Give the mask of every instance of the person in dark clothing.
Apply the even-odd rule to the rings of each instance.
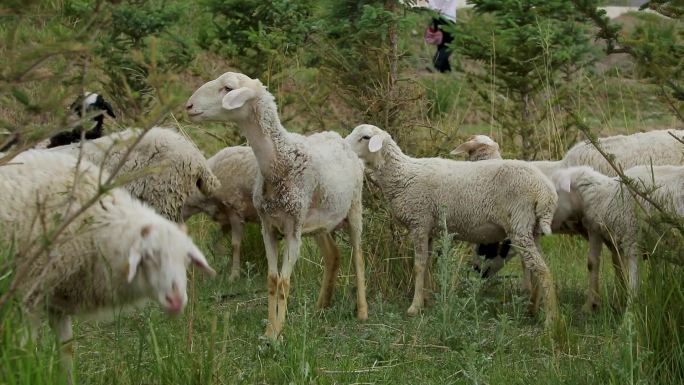
[[[447,45],[453,41],[453,36],[448,32],[444,30],[443,26],[453,24],[453,22],[442,17],[438,16],[439,17],[433,17],[431,26],[433,30],[438,30],[442,32],[442,37],[441,41],[437,46],[437,50],[433,58],[433,66],[440,72],[451,72],[451,67],[449,61],[449,57],[451,52]]]

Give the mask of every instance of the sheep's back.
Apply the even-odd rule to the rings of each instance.
[[[603,151],[615,155],[615,162],[626,169],[639,165],[679,165],[684,164],[684,146],[667,133],[671,132],[679,137],[684,136],[684,130],[657,130],[629,135],[619,135],[598,139]],[[564,167],[587,165],[608,176],[616,176],[616,172],[606,160],[590,142],[585,141],[577,144],[571,148],[562,160]]]
[[[555,201],[555,193],[549,181],[536,169],[524,162],[509,160],[489,160],[474,162],[460,162],[436,158],[416,159],[407,166],[408,174],[396,181],[396,189],[390,193],[398,216],[410,227],[424,225],[425,220],[435,223],[443,211],[446,215],[450,230],[456,232],[461,239],[480,241],[479,227],[494,224],[507,230],[512,217],[519,216],[521,212],[530,212],[530,221],[536,221],[534,211],[540,196],[545,196],[551,201]]]

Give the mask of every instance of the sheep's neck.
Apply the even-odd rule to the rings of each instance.
[[[281,156],[291,144],[287,141],[287,132],[282,126],[279,119],[275,103],[264,98],[255,103],[256,114],[240,123],[242,133],[247,138],[256,158],[261,173],[266,179],[270,179],[276,167],[276,163],[281,163],[288,158]]]
[[[406,166],[414,160],[403,153],[396,143],[391,143],[386,146],[382,157],[383,162],[376,172],[380,185],[383,189],[384,193],[391,199],[396,194],[401,193],[405,184],[410,182],[411,176]]]

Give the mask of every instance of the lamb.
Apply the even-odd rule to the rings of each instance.
[[[559,204],[553,221],[561,222],[571,215],[578,216],[587,232],[589,245],[588,266],[590,281],[587,300],[584,306],[585,311],[598,308],[598,288],[599,260],[603,243],[610,249],[617,279],[622,288],[636,289],[638,276],[639,238],[639,225],[636,210],[636,201],[625,186],[620,182],[619,178],[606,176],[587,166],[576,166],[557,171],[553,176],[559,196]]]
[[[162,217],[120,188],[115,188],[100,196],[90,207],[86,204],[100,192],[100,168],[82,159],[77,171],[77,159],[69,155],[47,151],[29,150],[13,158],[11,163],[0,168],[0,240],[5,245],[13,245],[17,252],[12,262],[15,273],[14,291],[33,328],[37,332],[41,317],[47,316],[63,348],[62,359],[70,378],[71,370],[71,349],[68,345],[72,337],[71,316],[110,316],[122,309],[149,300],[156,300],[167,313],[181,313],[187,301],[186,286],[186,267],[191,262],[210,274],[215,274],[203,255],[182,228]],[[83,208],[84,210],[53,241],[47,249],[41,252],[45,237],[50,240],[51,231]]]
[[[302,234],[314,234],[324,257],[325,272],[317,304],[321,307],[329,307],[339,266],[339,251],[330,233],[346,220],[349,230],[356,276],[357,296],[357,319],[366,320],[368,311],[365,290],[364,263],[361,249],[363,164],[345,141],[336,132],[323,132],[305,136],[286,131],[281,125],[274,98],[257,79],[252,79],[243,74],[228,72],[202,85],[189,99],[186,106],[190,118],[195,121],[230,121],[237,124],[242,134],[249,140],[259,168],[253,192],[253,202],[261,222],[268,266],[268,323],[265,335],[274,339],[281,332],[286,315],[291,273],[300,253]],[[279,274],[276,231],[283,234],[286,244],[286,254]]]
[[[210,170],[204,157],[194,144],[170,129],[155,127],[148,131],[127,158],[120,172],[127,178],[132,178],[124,187],[136,197],[147,203],[168,219],[178,222],[182,220],[181,210],[186,199],[198,190],[209,196],[219,186],[219,182]],[[69,154],[76,156],[82,151],[83,157],[111,172],[116,167],[131,145],[144,132],[139,129],[128,129],[104,137],[83,143],[82,149],[80,143],[57,147],[50,150]]]
[[[669,131],[681,138],[684,134],[684,130],[658,130],[630,135],[620,135],[598,139],[603,151],[614,155],[614,161],[625,169],[638,165],[675,165],[684,164],[684,155],[679,142],[670,136]],[[549,179],[553,173],[564,168],[581,165],[587,165],[608,176],[617,176],[616,172],[589,141],[579,143],[572,147],[560,161],[530,161],[530,163],[541,170]],[[493,159],[501,159],[498,144],[485,135],[470,136],[467,141],[456,148],[451,154],[467,153],[470,160]],[[479,265],[479,258],[474,259],[475,268],[484,272],[482,277],[494,275],[502,267],[507,256],[508,249],[503,245],[481,245],[480,250],[477,254],[485,256],[490,262],[488,267],[483,269]],[[586,237],[587,233],[577,218],[571,217],[561,221],[554,221],[553,232],[557,233],[578,234]],[[596,304],[591,301],[592,305],[585,305],[585,309],[596,309]]]
[[[447,227],[459,240],[476,243],[490,243],[502,241],[508,236],[514,246],[519,248],[525,265],[533,275],[531,295],[530,312],[538,311],[540,288],[544,296],[547,326],[553,325],[559,316],[555,290],[550,272],[540,253],[538,242],[541,234],[550,234],[550,227],[557,200],[556,192],[550,182],[536,169],[521,161],[505,160],[493,160],[478,162],[462,162],[436,158],[413,158],[404,154],[388,133],[375,126],[363,124],[354,129],[346,140],[371,171],[376,182],[390,202],[395,217],[411,231],[416,251],[414,265],[415,288],[413,301],[408,310],[409,315],[416,315],[423,306],[423,291],[425,267],[429,256],[429,245],[441,214],[446,215]]]
[[[665,129],[627,135],[617,135],[598,139],[601,148],[606,152],[614,155],[614,161],[624,169],[640,165],[684,165],[684,154],[681,143],[673,138],[670,133],[680,138],[684,138],[684,130],[670,130]],[[584,141],[574,145],[560,161],[529,161],[538,168],[548,177],[561,168],[586,165],[608,176],[618,176],[615,171],[606,160],[589,141]],[[485,135],[474,135],[451,152],[452,155],[467,153],[470,161],[486,159],[501,159],[498,144]]]
[[[232,265],[229,278],[231,282],[239,278],[240,274],[240,259],[243,230],[245,223],[258,223],[258,216],[252,200],[252,192],[258,172],[258,165],[251,147],[235,146],[223,149],[207,160],[208,166],[220,182],[220,187],[209,196],[197,191],[187,199],[182,209],[182,213],[184,221],[196,213],[203,212],[209,215],[212,219],[220,224],[224,235],[231,233],[232,255]]]
[[[618,135],[599,139],[599,144],[603,151],[614,156],[614,161],[625,170],[638,165],[684,165],[684,154],[681,143],[673,138],[670,133],[680,138],[684,138],[684,130],[656,130],[628,135]],[[570,149],[562,160],[562,168],[586,165],[605,175],[612,176],[618,175],[608,162],[588,140],[577,144]]]
[[[494,159],[502,159],[499,144],[486,135],[472,135],[463,143],[450,152],[451,155],[467,154],[467,161],[474,161]],[[539,161],[526,161],[539,169],[543,174],[549,178],[557,170],[562,167],[561,161],[554,161],[543,160]]]

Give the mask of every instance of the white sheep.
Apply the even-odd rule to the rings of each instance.
[[[411,315],[418,313],[423,306],[424,273],[429,255],[429,243],[438,225],[440,215],[445,215],[448,229],[460,240],[476,243],[490,243],[502,241],[508,236],[515,247],[519,248],[525,265],[533,275],[530,311],[535,313],[539,306],[539,293],[544,295],[547,325],[554,323],[559,316],[555,290],[550,272],[540,253],[538,241],[541,234],[550,234],[550,227],[556,204],[557,196],[551,183],[536,169],[523,162],[507,160],[493,160],[478,162],[461,162],[438,158],[413,158],[404,154],[388,133],[375,126],[364,124],[355,128],[346,139],[373,174],[374,179],[390,202],[394,216],[411,231],[415,249],[414,272],[415,288],[413,301],[407,312]]]
[[[616,276],[621,288],[637,289],[638,283],[638,261],[643,252],[640,243],[642,239],[639,211],[642,207],[648,214],[652,209],[649,203],[633,194],[617,177],[608,177],[588,167],[584,166],[560,170],[553,176],[558,186],[559,205],[555,220],[562,220],[565,215],[574,215],[580,218],[588,233],[589,244],[588,267],[590,275],[588,297],[584,306],[585,310],[595,310],[599,305],[598,295],[600,257],[603,243],[611,250]],[[681,192],[684,185],[684,166],[636,166],[625,171],[625,175],[635,181],[634,185],[643,192],[648,193],[650,198],[679,215],[684,217],[684,197]]]
[[[599,144],[603,151],[613,156],[613,161],[625,170],[632,167],[642,165],[684,165],[684,153],[682,144],[673,138],[670,133],[680,138],[684,138],[684,130],[655,130],[647,132],[628,135],[617,135],[598,139]],[[586,165],[605,175],[616,176],[617,174],[607,161],[589,141],[584,141],[573,146],[562,159],[562,168]]]
[[[365,294],[364,263],[361,248],[363,164],[343,139],[336,132],[325,132],[304,136],[286,131],[281,125],[274,97],[265,88],[260,81],[239,73],[228,72],[202,85],[189,99],[186,106],[190,117],[196,121],[210,120],[235,122],[252,147],[259,167],[254,190],[253,201],[261,221],[262,231],[268,262],[268,303],[269,323],[266,330],[266,337],[274,338],[281,332],[286,315],[291,273],[300,253],[302,234],[316,234],[316,239],[325,260],[325,274],[318,300],[318,307],[329,306],[339,266],[339,251],[330,233],[346,220],[349,226],[357,288],[357,319],[367,320],[367,304]],[[276,230],[284,235],[286,246],[282,267],[279,274]]]
[[[178,222],[182,220],[181,209],[186,199],[198,189],[203,193],[209,195],[219,186],[219,182],[208,167],[206,159],[193,143],[170,129],[155,127],[148,131],[129,155],[120,171],[120,177],[132,179],[123,186],[136,197],[147,203],[167,218]],[[82,150],[80,142],[65,146],[55,147],[51,151],[64,152],[76,156],[83,150],[83,157],[109,171],[113,171],[126,153],[131,144],[143,133],[141,129],[129,129],[83,143]]]
[[[220,182],[220,186],[210,195],[197,191],[186,200],[182,210],[184,220],[199,212],[204,212],[221,225],[223,235],[231,234],[232,256],[232,265],[230,271],[229,281],[234,281],[240,277],[240,268],[241,244],[245,223],[258,223],[258,215],[254,206],[252,198],[254,185],[259,171],[254,153],[250,147],[242,146],[235,146],[222,149],[206,161],[210,169]]]
[[[458,146],[449,153],[455,155],[466,154],[467,161],[474,161],[494,159],[502,159],[499,145],[492,139],[486,135],[471,135],[466,141]],[[549,178],[556,170],[562,167],[561,161],[555,161],[542,160],[538,161],[526,161],[539,169],[543,174]]]
[[[16,281],[15,291],[35,330],[43,314],[47,315],[60,343],[66,344],[72,337],[71,316],[109,315],[147,299],[157,301],[168,313],[180,313],[187,302],[186,285],[186,267],[191,262],[208,272],[214,274],[203,255],[190,238],[178,225],[160,216],[119,187],[104,194],[72,221],[44,252],[40,251],[45,239],[49,239],[52,230],[76,213],[100,192],[100,168],[83,159],[76,171],[77,159],[70,155],[38,150],[30,150],[17,156],[0,169],[0,241],[7,245],[12,244],[17,252],[13,260]],[[62,357],[69,374],[71,366],[71,348],[65,346]]]
[[[638,165],[684,165],[684,153],[681,143],[673,138],[670,133],[680,138],[684,138],[684,130],[654,130],[652,131],[627,135],[617,135],[598,139],[601,148],[607,153],[613,155],[613,160],[625,170]],[[548,177],[561,168],[586,165],[608,176],[617,176],[616,172],[594,146],[588,140],[575,144],[560,161],[529,161],[538,168]],[[470,161],[488,159],[502,159],[498,144],[486,135],[474,135],[450,153],[455,154],[467,153]]]
[[[628,190],[617,177],[609,177],[587,166],[576,166],[557,171],[552,177],[556,184],[559,197],[559,202],[554,221],[561,221],[571,215],[581,218],[582,223],[587,232],[589,245],[588,264],[590,282],[587,301],[584,306],[587,311],[598,307],[598,272],[600,255],[603,243],[611,250],[616,276],[622,288],[636,289],[638,277],[638,259],[641,253],[639,247],[640,232],[636,209],[636,201]]]
[[[619,165],[625,169],[638,165],[676,165],[684,163],[684,156],[681,143],[670,136],[669,131],[681,138],[684,134],[684,130],[658,130],[630,135],[619,135],[599,139],[600,146],[606,152],[613,155],[613,160]],[[560,161],[534,161],[528,162],[540,169],[548,178],[555,172],[568,167],[580,165],[589,166],[608,176],[617,176],[615,171],[590,142],[580,142],[571,148]],[[456,154],[467,153],[470,160],[490,159],[497,159],[501,158],[498,144],[485,135],[472,136],[464,143],[458,146],[452,153]],[[567,217],[555,218],[552,227],[553,233],[578,234],[588,238],[587,230],[582,224],[579,212]],[[482,245],[483,255],[490,260],[487,268],[480,268],[488,276],[492,276],[502,267],[507,255],[499,250],[508,251],[504,246],[500,248],[495,245]],[[595,295],[591,295],[591,290],[584,308],[586,310],[596,309],[598,305]],[[596,269],[591,267],[597,257],[590,255],[588,263],[591,283],[598,279],[593,276],[597,273]],[[475,267],[479,268],[479,259],[476,255],[473,260]],[[567,197],[559,193],[559,204]]]

